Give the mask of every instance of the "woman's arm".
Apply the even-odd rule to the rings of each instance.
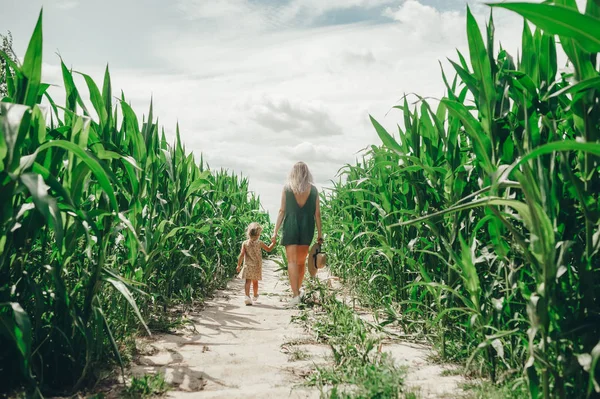
[[[317,236],[317,241],[320,243],[324,242],[323,241],[322,228],[322,224],[320,208],[320,197],[318,191],[317,194],[317,198],[316,205],[315,218],[318,235]]]
[[[283,221],[285,214],[286,201],[285,200],[285,189],[282,191],[281,204],[275,228],[272,239],[272,242],[276,242],[277,235]]]
[[[236,270],[239,274],[244,257],[245,253],[245,248],[243,244],[240,253],[238,257],[238,261]]]

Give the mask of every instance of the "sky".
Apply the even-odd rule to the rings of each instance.
[[[445,95],[439,61],[452,77],[447,58],[457,59],[456,48],[468,57],[465,13],[468,2],[482,29],[489,15],[489,7],[478,0],[104,0],[0,0],[0,33],[13,32],[15,50],[22,58],[42,5],[44,12],[44,53],[43,80],[56,85],[49,90],[56,101],[64,98],[58,53],[73,70],[85,72],[101,83],[105,65],[109,65],[115,95],[122,89],[138,115],[146,114],[152,97],[155,113],[172,141],[177,122],[187,150],[203,156],[212,169],[228,168],[249,178],[251,187],[273,219],[277,213],[283,185],[291,165],[300,160],[308,163],[319,189],[330,187],[342,165],[354,162],[366,146],[381,143],[368,119],[370,114],[393,133],[402,116],[399,110],[392,110],[405,93],[416,93],[424,97],[441,98]],[[494,10],[497,40],[516,58],[524,22],[520,17],[502,10]],[[83,96],[89,98],[84,83],[77,81]]]

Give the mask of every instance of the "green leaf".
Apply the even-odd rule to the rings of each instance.
[[[133,156],[139,165],[145,165],[146,153],[146,148],[145,143],[139,129],[139,125],[137,117],[133,109],[125,101],[121,101],[121,105],[123,112],[124,123],[126,124],[129,137],[133,144]]]
[[[579,82],[573,85],[570,85],[560,90],[555,92],[548,96],[548,98],[552,98],[563,94],[574,93],[578,93],[592,89],[600,90],[600,76],[595,77],[587,79]]]
[[[596,380],[596,369],[597,365],[600,360],[600,340],[592,350],[590,354],[592,358],[589,371],[589,382],[587,392],[587,396],[590,397],[593,389],[596,393],[600,393],[600,382]]]
[[[131,235],[138,246],[135,250],[139,249],[144,255],[148,255],[143,244],[139,239],[139,238],[133,225],[129,219],[124,215],[121,213],[119,213],[118,216],[121,221],[128,231],[128,234]],[[134,249],[132,248],[128,248],[133,251]]]
[[[596,18],[600,18],[600,2],[597,0],[588,0],[586,6],[585,14]]]
[[[378,123],[370,114],[369,117],[378,135],[386,147],[402,155],[404,155],[402,148],[386,130],[383,126]]]
[[[57,147],[65,149],[73,153],[81,159],[90,169],[95,176],[98,182],[108,197],[113,211],[118,213],[118,206],[114,190],[110,182],[110,178],[109,177],[100,164],[92,155],[78,146],[74,143],[62,140],[58,140],[45,143],[38,148],[38,152],[41,153],[47,149],[53,147]]]
[[[35,105],[37,102],[41,84],[42,66],[43,45],[42,22],[43,10],[41,10],[32,36],[27,49],[21,70],[23,74],[27,79],[27,88],[23,100],[23,104],[31,106]]]
[[[2,102],[0,105],[0,127],[3,137],[4,145],[0,146],[0,160],[7,158],[5,164],[10,172],[17,168],[20,162],[20,157],[21,143],[24,139],[29,129],[31,114],[31,108],[23,105]]]
[[[201,176],[192,182],[189,186],[186,194],[185,199],[186,201],[189,197],[189,196],[202,189],[206,187],[210,184],[207,178],[210,174],[209,170],[204,172],[202,172]]]
[[[111,277],[106,277],[105,281],[109,282],[114,288],[118,290],[131,306],[139,320],[148,333],[148,335],[152,335],[142,316],[136,303],[131,293],[125,284],[121,280]]]
[[[468,88],[471,92],[475,98],[479,98],[480,94],[479,88],[477,84],[477,80],[466,70],[451,60],[449,61],[456,71],[458,75]],[[455,101],[458,99],[454,99]]]
[[[527,20],[523,20],[523,27],[521,43],[521,59],[519,67],[519,70],[534,79],[535,67],[534,69],[535,62],[535,52],[533,42],[533,37]]]
[[[66,94],[66,99],[65,108],[73,113],[76,113],[76,105],[78,104],[82,109],[85,115],[89,115],[87,108],[84,103],[80,96],[77,88],[74,82],[73,76],[71,71],[67,68],[62,59],[61,60],[61,67]],[[67,113],[65,120],[66,124],[70,126],[70,117]]]
[[[48,170],[38,163],[37,162],[32,165],[32,172],[41,175],[46,183],[62,198],[62,206],[68,205],[72,208],[76,207],[75,206],[69,194],[57,179]]]
[[[89,75],[79,72],[75,72],[84,77],[90,93],[90,100],[100,119],[100,125],[103,126],[107,123],[108,115],[104,103],[102,96],[98,87],[91,77]]]
[[[120,352],[107,320],[101,307],[96,307],[95,310],[98,313],[102,320],[112,348],[119,363],[121,370],[123,378],[125,377],[124,366]]]
[[[498,7],[513,11],[519,14],[549,34],[572,38],[586,51],[591,53],[600,52],[600,19],[587,15],[582,14],[573,9],[561,6],[544,3],[539,4],[520,2],[518,3],[487,3],[492,7]]]
[[[106,113],[110,116],[112,111],[112,89],[109,68],[107,64],[105,71],[103,86],[102,96],[104,100],[104,105]]]
[[[32,173],[26,173],[20,176],[20,180],[27,188],[31,195],[36,208],[54,228],[56,241],[58,248],[62,248],[63,242],[63,229],[62,218],[55,198],[51,197],[48,193],[49,186],[45,184],[42,176]]]
[[[10,308],[10,313],[0,312],[0,333],[10,338],[16,347],[22,359],[21,364],[22,370],[25,375],[29,375],[29,365],[32,347],[32,336],[31,323],[29,317],[19,303],[13,302],[0,304],[0,308]]]
[[[459,119],[462,123],[466,132],[472,140],[474,152],[481,163],[485,171],[489,174],[493,174],[493,167],[491,159],[492,148],[492,144],[489,138],[484,131],[481,125],[463,104],[447,99],[443,99],[442,101],[446,106],[449,112]]]
[[[459,239],[461,246],[461,255],[460,259],[461,263],[461,276],[463,279],[465,287],[466,287],[473,305],[473,309],[476,313],[480,313],[479,305],[481,292],[481,285],[473,259],[473,252],[461,235],[459,235]]]
[[[17,75],[18,79],[19,78],[23,76],[21,69],[12,59],[7,53],[2,50],[0,50],[0,56],[7,64],[12,70],[13,73]]]
[[[467,7],[467,33],[471,62],[473,66],[474,73],[477,78],[480,87],[478,102],[478,106],[482,119],[482,125],[485,132],[491,136],[491,128],[493,119],[496,99],[496,95],[490,62],[481,33],[476,21],[471,12],[469,7]],[[492,160],[494,158],[492,153]]]
[[[547,90],[550,85],[554,82],[557,71],[557,60],[556,47],[553,36],[544,33],[541,37],[540,48],[537,53],[539,60],[539,67],[540,83],[541,87]]]
[[[536,148],[504,170],[499,181],[506,177],[508,177],[513,170],[523,163],[532,159],[534,159],[542,155],[549,154],[554,152],[577,151],[583,151],[583,152],[600,156],[600,143],[587,143],[571,140],[566,141],[561,141],[549,143]]]

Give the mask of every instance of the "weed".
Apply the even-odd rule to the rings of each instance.
[[[141,399],[161,395],[167,392],[169,388],[169,386],[160,372],[156,374],[146,374],[140,377],[133,377],[129,386],[124,390],[124,397],[132,399]]]
[[[292,347],[288,352],[288,360],[291,362],[308,360],[312,358],[312,355],[307,351],[296,347]]]
[[[521,399],[528,396],[528,391],[526,383],[522,378],[517,380],[500,384],[495,384],[489,381],[471,382],[462,384],[461,389],[465,392],[461,399]]]
[[[371,327],[355,314],[353,310],[341,302],[323,284],[317,284],[307,290],[307,297],[317,299],[308,303],[312,308],[306,308],[296,320],[306,324],[316,336],[318,341],[329,344],[333,353],[333,366],[317,366],[314,371],[308,378],[308,384],[318,387],[324,395],[334,398],[366,397],[371,398],[399,398],[402,392],[403,370],[395,366],[393,360],[387,354],[380,351],[379,343],[381,339],[376,335]]]
[[[458,368],[451,368],[449,369],[445,369],[439,374],[442,376],[452,376],[461,375],[462,373],[460,369]]]

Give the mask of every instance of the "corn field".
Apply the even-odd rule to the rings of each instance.
[[[170,145],[154,118],[152,106],[141,122],[123,95],[113,97],[108,67],[101,88],[89,75],[69,70],[61,60],[66,102],[64,106],[55,103],[47,92],[49,85],[42,82],[42,17],[41,13],[21,66],[2,53],[8,67],[6,78],[8,94],[0,104],[0,350],[0,384],[2,393],[25,388],[31,396],[71,394],[93,383],[108,359],[123,365],[121,354],[125,338],[135,333],[148,333],[169,308],[203,298],[234,274],[236,256],[248,222],[257,221],[269,226],[268,216],[261,210],[259,199],[249,191],[248,180],[225,171],[210,171],[202,158],[198,163],[182,144],[178,128],[174,143]],[[89,92],[89,102],[75,82],[76,75],[83,77]],[[40,106],[43,98],[50,106]]]
[[[516,12],[525,18],[521,55],[516,60],[502,48],[496,49],[492,16],[483,35],[471,12],[467,10],[468,57],[459,52],[451,73],[441,70],[447,96],[434,103],[418,96],[412,104],[406,97],[397,107],[403,118],[395,135],[370,118],[384,145],[370,147],[354,165],[346,165],[329,193],[324,194],[323,214],[333,271],[354,284],[367,300],[386,309],[387,323],[399,323],[407,335],[426,336],[434,342],[444,360],[464,363],[472,372],[502,383],[524,384],[531,397],[583,398],[600,396],[600,211],[599,207],[600,173],[600,2],[588,0],[584,14],[579,12],[574,0],[559,0],[545,3],[505,3],[493,5]],[[568,56],[570,72],[558,73],[557,46]]]

